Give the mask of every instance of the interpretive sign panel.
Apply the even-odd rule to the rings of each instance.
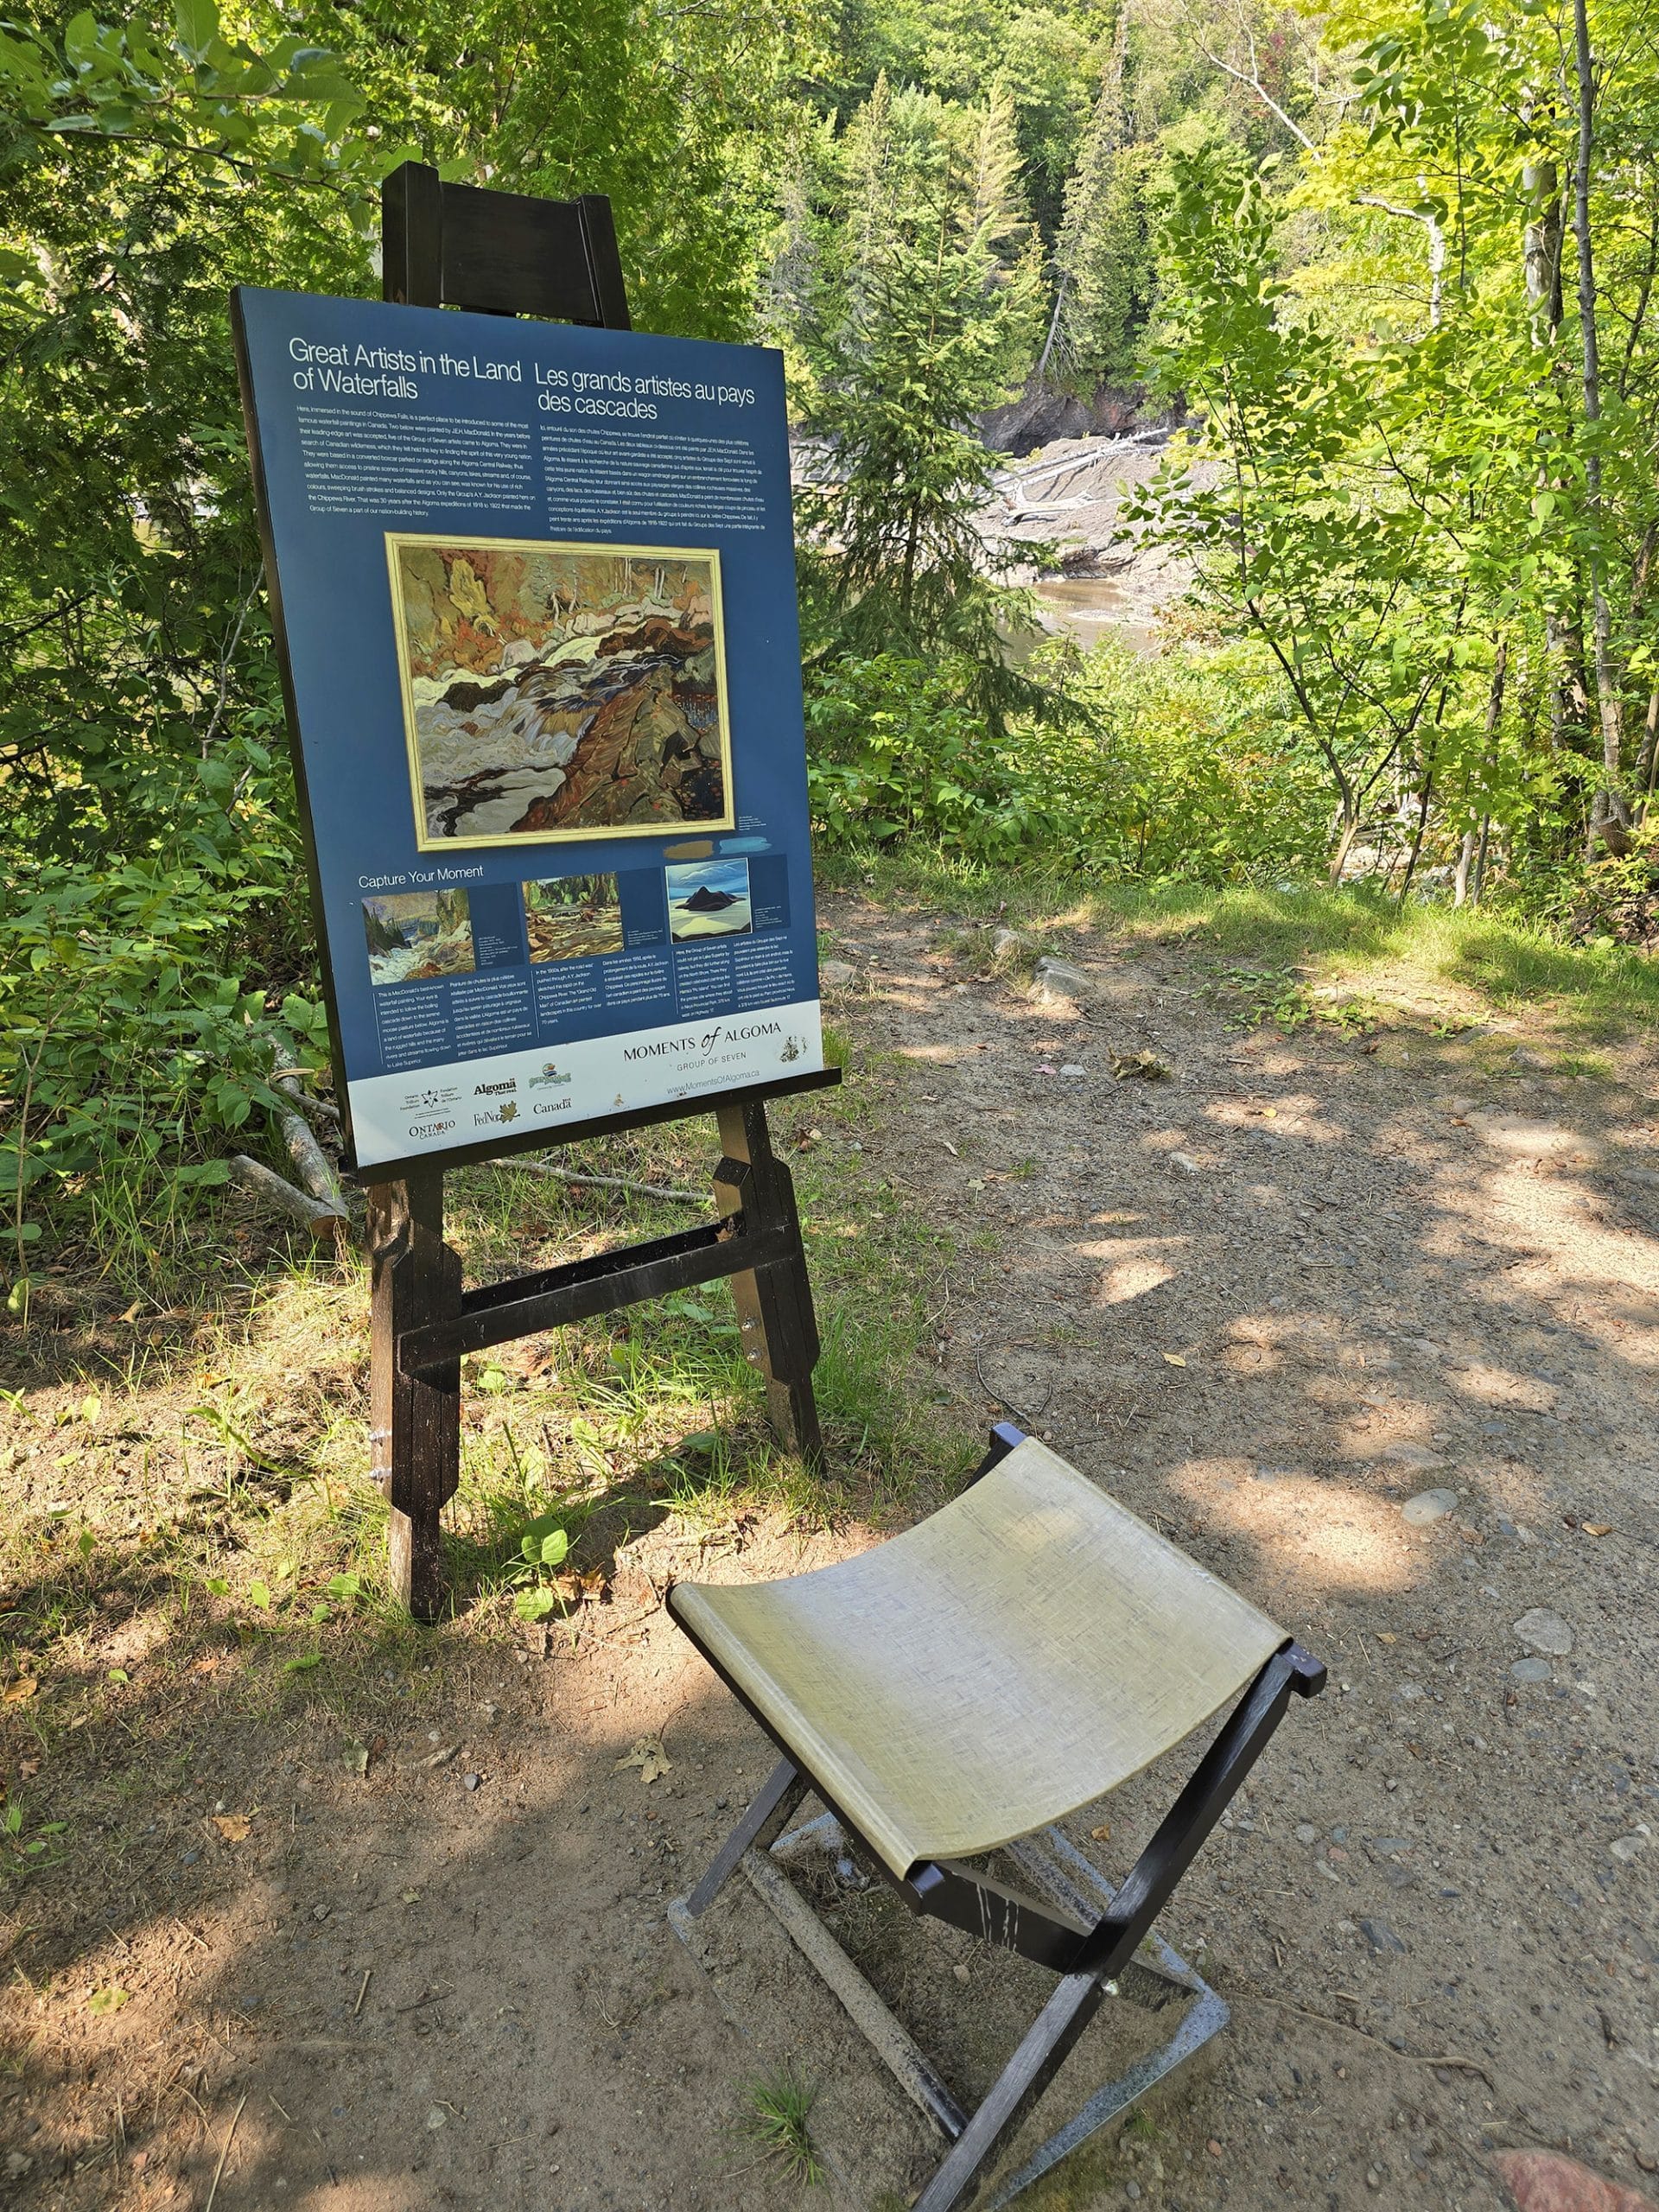
[[[822,1063],[782,359],[769,350],[245,288],[235,294],[235,323],[273,607],[283,658],[341,1095],[354,1163],[361,1171],[511,1147],[600,1119],[815,1071]]]

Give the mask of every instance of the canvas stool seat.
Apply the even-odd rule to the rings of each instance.
[[[970,2201],[985,2170],[1144,1942],[1157,1944],[1166,1980],[1199,2000],[1163,2052],[1096,2099],[996,2200],[1000,2205],[1217,2030],[1227,2012],[1212,1991],[1150,1932],[1152,1923],[1295,1695],[1316,1694],[1325,1671],[1279,1625],[1042,1443],[1003,1425],[966,1491],[915,1528],[836,1566],[753,1585],[676,1584],[668,1609],[784,1755],[701,1883],[670,1915],[683,1936],[740,1865],[953,2148],[917,2203],[917,2212],[950,2212]],[[1012,1948],[1063,1976],[1059,1990],[978,2113],[968,2116],[778,1869],[789,1818],[809,1791],[911,1908]],[[1052,1826],[1171,1751],[1236,1698],[1233,1711],[1128,1878],[1115,1892]],[[1005,1848],[1044,1893],[1027,1897],[969,1863]],[[1048,1880],[1029,1840],[1042,1834],[1073,1867]]]
[[[1028,1438],[969,1490],[917,1527],[847,1562],[752,1586],[677,1584],[669,1597],[672,1613],[897,1876],[925,1859],[977,1855],[1039,1828],[1104,1794],[1185,1738],[1251,1679],[1287,1633],[1041,1443]]]

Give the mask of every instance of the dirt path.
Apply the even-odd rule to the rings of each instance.
[[[1659,1541],[1659,1126],[1634,1063],[1612,1080],[1569,1077],[1547,1041],[1488,1028],[1442,1037],[1408,1020],[1378,1036],[1230,1030],[1195,950],[1068,945],[1085,973],[1074,1000],[1041,1005],[977,930],[839,900],[826,922],[855,978],[833,998],[836,1020],[906,1065],[891,1111],[818,1126],[872,1209],[921,1208],[956,1241],[931,1358],[967,1435],[1006,1406],[1274,1615],[1332,1664],[1327,1696],[1291,1714],[1251,1793],[1188,1878],[1166,1925],[1235,2008],[1212,2061],[1032,2205],[1499,2207],[1493,2148],[1555,2144],[1633,2187],[1659,2163],[1659,1780],[1652,1588]],[[654,1599],[664,1573],[775,1573],[868,1541],[737,1524],[711,1550],[670,1516],[651,1533],[573,1659],[480,1643],[384,1666],[349,1698],[251,1701],[233,1643],[191,1663],[189,1758],[99,1801],[99,1854],[29,1883],[13,1899],[0,2147],[8,2199],[28,2208],[203,2206],[234,2120],[214,2211],[428,2212],[428,2208],[759,2208],[815,2201],[870,2207],[925,2171],[927,2147],[742,1898],[720,1908],[713,1984],[681,1949],[663,1918],[766,1765],[757,1736],[683,1649]],[[823,2086],[813,2125],[835,2166],[824,2196],[785,2183],[738,2134],[745,2081],[789,2056]],[[918,2017],[969,2016],[955,2063],[971,2080],[1003,1983],[948,1941],[903,1976]],[[1152,1777],[1111,1806],[1107,1871],[1122,1870],[1154,1808]],[[653,1785],[617,1760],[660,1731],[673,1766]],[[63,1786],[89,1796],[119,1761],[114,1737]],[[1167,1080],[1112,1079],[1112,1060],[1146,1050],[1169,1065]],[[90,1622],[87,1668],[120,1665],[118,1632]],[[1402,1507],[1440,1490],[1452,1510],[1416,1524]]]

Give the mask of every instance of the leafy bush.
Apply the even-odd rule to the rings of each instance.
[[[107,1230],[118,1219],[173,1217],[193,1186],[226,1180],[225,1136],[246,1124],[257,1107],[280,1103],[267,1084],[272,1069],[326,1051],[324,1011],[312,996],[272,986],[275,971],[293,973],[289,916],[296,896],[297,855],[275,802],[270,757],[252,740],[242,740],[179,772],[168,836],[130,855],[106,854],[94,862],[15,855],[6,861],[0,933],[0,1192],[16,1310],[28,1295],[30,1251],[44,1234],[42,1198]]]
[[[881,841],[924,834],[971,858],[1001,862],[1039,847],[1047,862],[1098,874],[1184,875],[1207,881],[1319,864],[1328,843],[1328,810],[1313,767],[1282,741],[1280,701],[1244,655],[1167,653],[1154,661],[1109,641],[1087,652],[1058,639],[1035,655],[1030,671],[1054,690],[1058,706],[1043,719],[1020,718],[999,737],[974,710],[965,675],[949,660],[926,664],[888,655],[834,664],[817,676],[808,699],[809,776],[815,822],[831,842]]]

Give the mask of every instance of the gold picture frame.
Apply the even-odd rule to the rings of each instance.
[[[459,532],[385,532],[401,704],[418,849],[426,852],[498,849],[643,836],[679,836],[730,830],[736,825],[719,550],[553,539],[494,538]],[[696,715],[671,683],[664,716],[681,753],[635,778],[596,773],[591,793],[599,808],[660,808],[645,819],[594,819],[585,796],[569,809],[557,796],[575,781],[566,774],[612,695],[600,698],[577,735],[570,728],[590,702],[582,696],[531,702],[543,721],[537,741],[555,749],[553,757],[494,768],[487,759],[460,774],[467,746],[480,743],[466,695],[475,692],[480,707],[517,706],[517,667],[542,678],[597,664],[579,649],[628,607],[643,631],[656,619],[675,631],[668,613],[638,613],[664,602],[671,576],[682,586],[680,630],[709,631],[708,644],[686,655],[683,667],[712,650],[712,708],[695,691]],[[560,625],[507,617],[502,579],[515,561],[569,577],[565,634],[548,653],[545,640]],[[606,613],[593,570],[599,563],[620,563],[619,594]],[[637,566],[657,572],[645,598],[627,598]],[[689,793],[709,810],[675,812],[676,793]],[[444,656],[453,664],[441,677],[415,665]],[[509,747],[525,742],[518,725],[499,734]],[[532,656],[508,663],[507,652],[528,644]],[[416,689],[442,682],[443,690],[423,699]],[[501,817],[522,804],[520,819],[506,825]],[[489,667],[489,647],[499,638],[503,647]],[[456,827],[434,828],[447,812]],[[633,780],[640,788],[630,801],[625,786]],[[433,556],[419,567],[409,556]],[[548,606],[558,607],[556,582]],[[469,831],[467,817],[485,817]]]

